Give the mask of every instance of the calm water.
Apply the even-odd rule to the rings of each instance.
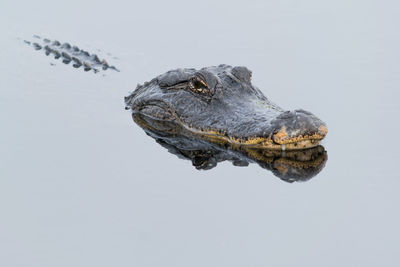
[[[67,4],[37,1],[26,3],[2,2],[0,10],[0,131],[0,266],[298,266],[400,266],[399,172],[400,152],[398,143],[399,123],[400,45],[398,12],[400,7],[395,1],[308,1],[193,2],[125,2],[71,1]],[[310,110],[327,123],[330,132],[323,144],[329,157],[325,167],[316,177],[304,183],[286,183],[256,164],[239,168],[226,161],[211,170],[197,171],[188,160],[180,160],[158,144],[133,122],[129,112],[124,110],[123,99],[136,85],[170,69],[180,67],[202,67],[222,63],[246,66],[253,71],[253,82],[272,100],[285,108]],[[33,50],[17,38],[31,39],[33,34],[70,42],[90,51],[96,51],[121,69],[120,73],[104,72],[105,76],[74,69]]]

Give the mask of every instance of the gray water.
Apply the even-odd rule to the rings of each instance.
[[[0,266],[310,266],[400,266],[399,196],[400,176],[398,172],[400,153],[398,141],[400,61],[399,4],[394,1],[311,1],[162,1],[107,1],[70,1],[63,3],[52,1],[1,1],[0,6]],[[160,146],[133,122],[129,112],[124,110],[123,97],[141,83],[170,69],[181,67],[202,67],[221,63],[246,66],[253,71],[253,82],[274,102],[287,109],[301,108],[311,111],[327,123],[330,132],[323,143],[329,158],[324,169],[314,179],[301,183],[286,183],[255,164],[239,168],[226,161],[209,171],[198,171],[187,161],[179,159]],[[121,72],[88,73],[63,64],[24,44],[22,40],[31,39],[34,34],[71,43],[99,54],[120,68]]]

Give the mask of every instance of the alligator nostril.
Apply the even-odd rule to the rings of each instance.
[[[296,110],[295,111],[295,112],[300,113],[307,115],[314,115],[310,112],[306,111],[302,109],[298,109]]]
[[[276,118],[283,119],[289,119],[294,117],[295,116],[295,112],[291,111],[286,111],[282,113]]]

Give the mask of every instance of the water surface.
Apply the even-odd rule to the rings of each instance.
[[[400,48],[398,6],[394,1],[337,1],[330,3],[309,0],[305,1],[195,2],[122,2],[70,1],[64,4],[42,1],[19,3],[3,0],[0,16],[1,33],[0,70],[0,266],[349,266],[399,266],[400,217],[398,211],[400,179],[397,166],[400,156],[396,133],[400,130],[398,116]],[[323,143],[329,157],[325,167],[316,177],[304,183],[286,183],[256,164],[240,168],[227,161],[208,171],[195,170],[190,161],[180,160],[158,144],[133,122],[130,113],[124,110],[123,97],[140,84],[172,68],[217,65],[222,63],[246,66],[253,71],[253,81],[270,99],[286,109],[302,108],[311,111],[327,123],[330,132]],[[72,43],[107,58],[118,57],[112,61],[122,72],[98,74],[84,72],[51,59],[21,42],[35,34]]]

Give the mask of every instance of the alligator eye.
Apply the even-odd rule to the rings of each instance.
[[[201,78],[197,77],[193,77],[190,79],[189,86],[190,90],[194,91],[193,92],[205,94],[210,94],[210,90],[208,86]]]

